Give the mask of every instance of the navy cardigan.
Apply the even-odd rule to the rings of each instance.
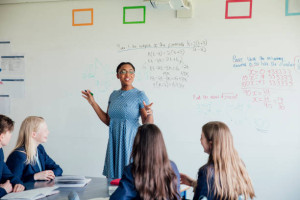
[[[211,164],[206,164],[199,169],[198,173],[197,186],[195,191],[193,200],[198,200],[200,196],[201,197],[207,197],[207,200],[225,200],[225,198],[221,199],[214,195],[214,189],[213,191],[214,183],[214,166]],[[208,177],[207,171],[209,170],[212,175],[212,176],[209,180],[209,184],[210,192],[208,192],[207,175]]]
[[[7,165],[14,175],[22,181],[25,182],[31,181],[35,181],[34,178],[34,174],[40,172],[37,162],[33,165],[29,164],[26,164],[26,156],[24,147],[20,147],[11,153],[8,158],[6,162]],[[39,145],[37,148],[38,152],[38,156],[41,164],[42,171],[48,170],[52,170],[54,172],[55,176],[61,176],[63,172],[59,165],[56,164],[47,154],[43,146]]]
[[[4,149],[0,148],[0,183],[2,184],[6,182],[7,180],[11,180],[10,181],[13,186],[16,184],[22,184],[22,182],[14,176],[7,166],[4,161],[4,157],[3,150]],[[6,190],[4,188],[0,187],[0,198],[7,194]]]
[[[110,200],[129,200],[134,199],[139,200],[141,199],[135,187],[134,178],[131,171],[132,167],[132,163],[124,168],[124,171],[120,182],[118,187],[116,191],[111,195]],[[177,177],[177,189],[179,195],[180,193],[180,177],[179,172],[175,163],[171,161],[171,166],[173,170]]]

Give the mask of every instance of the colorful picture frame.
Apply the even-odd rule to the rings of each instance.
[[[291,16],[300,15],[300,7],[299,10],[298,12],[289,12],[289,6],[290,2],[289,1],[291,0],[286,0],[285,7],[285,15],[287,16]]]
[[[252,16],[252,0],[226,0],[226,6],[225,15],[225,19],[240,19],[251,18]],[[236,16],[229,16],[229,4],[236,3],[246,3],[248,2],[249,4],[249,13],[248,15]]]
[[[73,9],[72,12],[72,26],[86,26],[93,25],[93,8],[87,8],[85,9]],[[81,12],[90,12],[90,14],[91,16],[89,21],[84,23],[78,23],[74,22],[77,20],[75,20],[76,16],[77,15],[75,14]]]
[[[123,7],[123,24],[136,24],[145,23],[146,17],[146,7],[144,6],[134,6],[130,7]],[[142,18],[144,19],[140,20],[127,20],[126,15],[127,12],[140,10],[141,8],[142,10]]]

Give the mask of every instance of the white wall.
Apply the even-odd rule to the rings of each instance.
[[[11,143],[5,150],[6,157],[15,144],[21,122],[28,115],[43,116],[47,121],[50,131],[50,137],[45,147],[54,160],[62,166],[65,174],[80,174],[90,176],[101,176],[103,167],[108,136],[108,128],[100,122],[90,106],[81,96],[80,90],[90,88],[101,107],[106,110],[109,94],[120,87],[119,81],[115,77],[115,68],[122,61],[131,61],[136,67],[135,87],[145,91],[153,105],[155,121],[163,131],[170,158],[175,161],[181,171],[195,177],[198,169],[208,160],[200,144],[201,125],[212,120],[221,120],[228,124],[234,136],[235,145],[246,165],[253,182],[258,199],[296,199],[300,194],[298,181],[300,177],[299,167],[300,161],[300,131],[299,122],[300,78],[295,61],[300,54],[300,37],[299,16],[285,16],[285,1],[266,0],[253,2],[252,19],[242,19],[228,20],[224,19],[225,1],[194,1],[194,16],[190,19],[177,19],[173,10],[155,10],[146,8],[146,24],[122,25],[123,6],[143,5],[142,1],[133,0],[125,1],[85,1],[32,3],[0,6],[0,39],[10,39],[13,52],[24,53],[26,60],[25,97],[11,99],[11,116],[17,123]],[[72,27],[72,8],[94,8],[94,26]],[[174,84],[181,84],[184,88],[172,87],[155,87],[154,77],[166,77],[163,72],[170,73],[169,77],[182,76],[187,77],[186,81],[177,80]],[[255,85],[247,88],[243,88],[243,80],[250,79],[249,73],[262,73],[264,69],[264,79],[260,76],[255,77]],[[181,42],[185,48],[137,48],[144,45],[173,45]],[[179,71],[151,68],[159,66],[163,67],[179,65]],[[279,66],[272,66],[272,61],[268,57],[285,59],[275,62]],[[190,48],[188,42],[205,48]],[[244,59],[242,62],[234,62],[233,56]],[[248,67],[234,67],[234,64],[244,64]],[[254,62],[246,61],[250,57],[258,59]],[[161,59],[176,59],[172,62]],[[259,66],[249,67],[256,62]],[[263,105],[268,98],[268,106]],[[265,62],[270,66],[262,66]],[[212,96],[220,96],[213,100]],[[224,99],[229,96],[233,99]]]

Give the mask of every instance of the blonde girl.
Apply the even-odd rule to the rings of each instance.
[[[49,131],[47,125],[45,121],[42,117],[33,116],[29,116],[23,121],[21,125],[17,142],[16,146],[12,153],[9,156],[6,163],[7,165],[17,178],[21,179],[23,182],[41,180],[51,180],[58,176],[62,175],[62,170],[47,154],[42,144],[43,143],[47,142]]]
[[[232,135],[227,125],[222,122],[213,121],[206,124],[202,127],[201,142],[204,149],[204,152],[209,154],[208,162],[198,170],[198,180],[196,181],[184,174],[181,174],[181,183],[193,186],[195,191],[193,200],[197,200],[202,197],[205,197],[209,200],[237,200],[240,195],[247,199],[256,197],[255,195],[253,187],[245,166],[234,147]]]

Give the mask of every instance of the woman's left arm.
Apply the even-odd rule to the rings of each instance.
[[[144,107],[145,108],[141,108],[140,111],[141,116],[142,120],[142,123],[145,124],[150,123],[150,124],[154,123],[153,114],[153,110],[152,112],[151,106],[154,104],[152,103],[148,105],[146,105],[145,101],[143,101]]]

